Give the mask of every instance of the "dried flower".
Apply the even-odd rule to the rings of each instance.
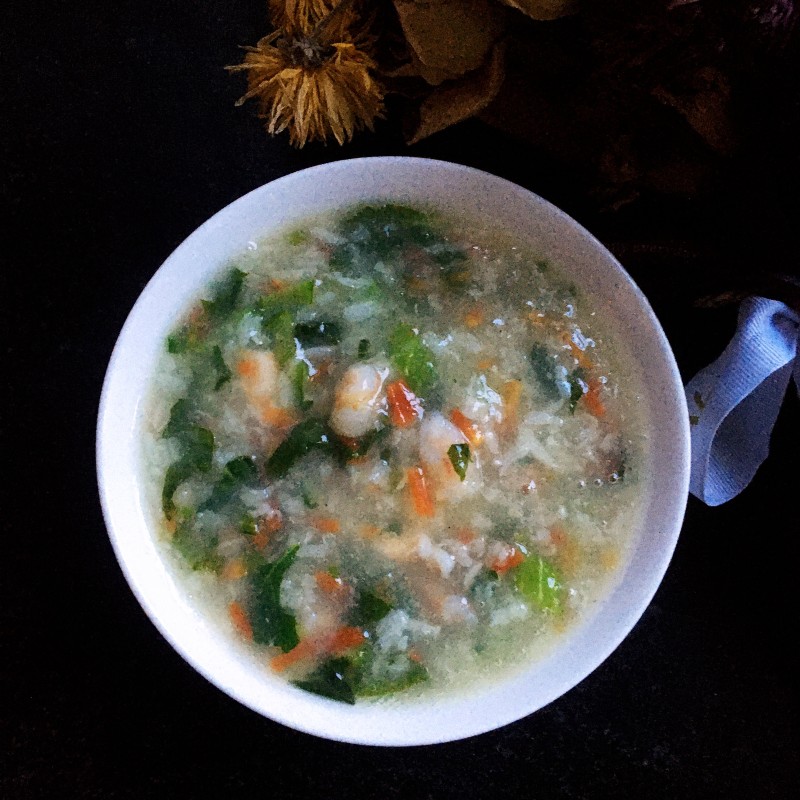
[[[281,29],[291,35],[310,34],[319,22],[330,14],[337,5],[337,0],[269,0],[269,15],[272,23],[276,29]]]
[[[266,130],[273,135],[289,129],[291,144],[301,147],[310,140],[325,140],[332,136],[340,145],[350,140],[355,132],[365,127],[372,130],[375,119],[383,116],[383,89],[373,76],[376,65],[369,52],[375,42],[366,33],[372,21],[359,18],[354,9],[357,0],[269,0],[272,19],[278,30],[259,41],[255,47],[248,47],[244,63],[227,69],[248,72],[248,91],[236,104],[240,105],[249,99],[257,99],[260,107],[259,116],[266,120]]]
[[[256,47],[248,47],[244,63],[228,69],[248,72],[248,91],[236,104],[240,105],[250,98],[259,100],[259,116],[266,120],[266,130],[273,135],[289,129],[291,144],[301,147],[308,141],[325,140],[331,136],[340,144],[350,140],[356,131],[366,127],[372,131],[375,118],[383,117],[383,89],[371,74],[376,66],[371,57],[353,42],[343,41],[325,43],[326,35],[289,37],[279,31],[260,40]]]

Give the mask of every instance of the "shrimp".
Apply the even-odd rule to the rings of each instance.
[[[287,428],[297,422],[296,416],[283,400],[286,393],[277,359],[271,351],[247,350],[242,353],[237,361],[236,368],[249,405],[255,411],[262,423],[278,428]]]
[[[385,365],[357,363],[346,370],[335,389],[333,408],[330,418],[330,425],[336,433],[346,437],[359,438],[379,427],[381,417],[387,416],[387,401],[383,387],[390,370]]]

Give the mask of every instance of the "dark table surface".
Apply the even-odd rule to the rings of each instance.
[[[93,429],[102,380],[115,339],[137,296],[162,261],[195,227],[233,199],[278,176],[329,160],[365,155],[405,154],[441,158],[478,167],[514,180],[566,209],[615,252],[655,306],[686,379],[717,356],[734,330],[736,308],[703,309],[694,302],[701,293],[726,288],[724,279],[746,259],[755,273],[769,266],[759,257],[776,209],[787,209],[780,170],[765,178],[757,156],[734,160],[715,193],[696,198],[645,198],[614,213],[598,208],[577,171],[476,122],[468,122],[407,149],[390,123],[350,145],[290,149],[285,138],[268,139],[251,111],[233,108],[242,86],[221,69],[239,59],[238,44],[254,41],[264,29],[262,3],[121,2],[113,4],[13,3],[3,34],[4,221],[8,223],[2,296],[8,404],[0,424],[6,465],[0,682],[0,797],[68,797],[490,797],[781,798],[797,795],[798,469],[800,403],[791,391],[776,427],[770,457],[745,493],[715,510],[690,498],[682,534],[665,580],[640,622],[611,657],[575,689],[527,719],[467,741],[414,749],[369,748],[326,741],[286,729],[238,705],[198,675],[160,637],[128,589],[107,538],[96,494]],[[798,262],[788,235],[782,257]]]

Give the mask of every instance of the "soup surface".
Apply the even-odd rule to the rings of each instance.
[[[644,427],[635,377],[568,275],[568,265],[553,265],[513,243],[510,236],[424,210],[391,204],[348,209],[251,245],[190,309],[168,338],[150,402],[144,448],[149,490],[163,539],[192,595],[265,665],[303,689],[350,704],[361,698],[462,691],[480,680],[492,680],[542,654],[602,597],[621,568],[640,507]]]

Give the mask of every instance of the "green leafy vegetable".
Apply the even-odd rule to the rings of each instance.
[[[303,680],[293,681],[294,685],[304,690],[327,698],[352,705],[355,704],[355,695],[349,677],[351,670],[351,662],[346,658],[341,657],[328,659]]]
[[[240,488],[256,484],[258,479],[258,473],[256,465],[252,457],[248,456],[240,456],[227,462],[223,470],[223,474],[214,486],[210,497],[200,506],[199,510],[210,510],[217,511],[229,501]]]
[[[390,336],[389,343],[389,355],[396,368],[403,374],[409,387],[419,397],[425,397],[430,394],[438,381],[438,373],[434,355],[428,347],[423,343],[421,338],[410,325],[403,324],[396,327]]]
[[[224,360],[221,349],[218,345],[214,345],[212,352],[212,364],[216,374],[216,380],[213,389],[218,390],[231,379],[232,375]]]
[[[234,311],[238,302],[246,273],[234,268],[214,286],[211,300],[201,301],[210,318],[217,321],[224,319]]]
[[[172,354],[182,354],[188,351],[191,346],[191,338],[188,329],[184,328],[176,333],[169,335],[166,341],[167,351]]]
[[[556,613],[560,611],[562,605],[564,590],[560,577],[554,567],[542,557],[537,555],[530,555],[516,569],[514,576],[515,585],[523,595],[541,610]]]
[[[280,603],[280,587],[286,572],[295,560],[299,547],[296,545],[288,549],[278,560],[263,565],[255,571],[252,581],[253,598],[252,596],[250,619],[253,632],[253,640],[258,644],[276,645],[286,652],[294,648],[299,642],[294,616],[284,610]]]
[[[294,367],[292,375],[292,385],[295,402],[299,409],[304,411],[309,409],[313,405],[313,401],[305,399],[305,391],[309,377],[309,366],[307,362],[302,360],[298,360]]]
[[[271,338],[273,352],[279,364],[284,365],[295,355],[296,350],[293,317],[288,311],[282,311],[274,316],[264,323],[263,329]]]
[[[184,520],[178,526],[172,539],[172,543],[193,570],[204,570],[216,572],[223,566],[223,559],[216,551],[218,540],[216,535],[201,532],[188,520]]]
[[[187,399],[183,398],[177,401],[171,408],[168,422],[162,432],[162,438],[168,438],[178,436],[189,429],[193,423],[191,407]]]
[[[395,693],[406,690],[415,685],[428,679],[429,675],[428,671],[423,665],[413,661],[409,661],[407,670],[397,678],[373,683],[366,683],[358,687],[357,692],[358,696],[367,697],[377,697]]]
[[[372,592],[366,591],[362,591],[359,596],[357,603],[352,613],[352,624],[362,627],[367,627],[383,619],[394,607],[382,599]]]
[[[579,367],[573,371],[569,378],[570,394],[568,403],[571,414],[574,414],[577,404],[588,389],[584,379],[586,373]]]
[[[293,428],[286,439],[280,444],[267,461],[266,469],[269,477],[276,478],[284,476],[298,459],[314,449],[328,449],[332,451],[334,447],[332,436],[323,422],[315,419],[309,419],[300,423]]]
[[[294,335],[304,347],[329,346],[335,345],[340,343],[342,338],[341,326],[335,322],[321,322],[303,323],[298,323],[295,327]]]
[[[303,482],[300,487],[301,497],[306,508],[313,509],[317,508],[319,504],[318,496],[313,487],[306,482]]]
[[[448,452],[448,456],[454,469],[462,481],[464,480],[471,457],[470,449],[468,444],[463,443],[461,444],[454,444],[449,447]]]
[[[310,279],[261,297],[256,304],[256,312],[260,314],[265,321],[269,321],[272,317],[284,312],[294,312],[301,307],[313,304],[314,281]]]
[[[258,531],[256,519],[250,513],[246,513],[242,515],[239,526],[239,529],[242,534],[250,536],[254,536]]]
[[[359,341],[358,347],[357,356],[359,360],[363,360],[369,357],[371,346],[369,339],[364,338]]]
[[[530,354],[530,361],[536,378],[545,396],[552,400],[558,399],[559,393],[557,383],[556,362],[554,358],[543,345],[537,343],[532,346]]]
[[[185,407],[181,407],[176,414],[175,426],[178,430],[168,435],[178,437],[181,455],[167,470],[162,491],[162,509],[167,517],[171,517],[175,509],[173,495],[178,486],[197,472],[208,472],[211,467],[214,449],[214,437],[210,430],[187,422]],[[173,421],[173,414],[165,430],[167,431]]]

